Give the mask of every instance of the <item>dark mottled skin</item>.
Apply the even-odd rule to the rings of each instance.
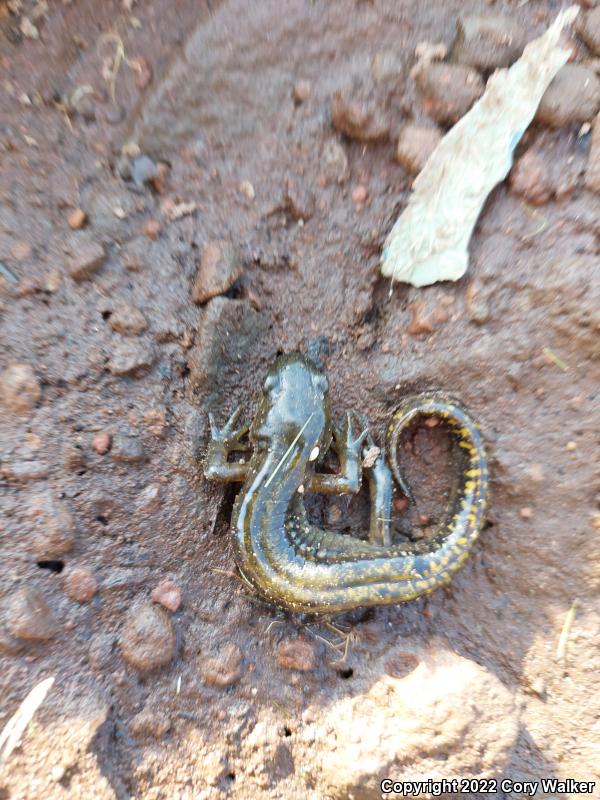
[[[280,607],[298,611],[340,611],[362,606],[391,604],[416,598],[447,583],[464,562],[484,523],[489,472],[479,428],[457,402],[438,392],[425,393],[405,400],[392,417],[387,436],[387,459],[382,452],[371,467],[364,469],[371,493],[371,521],[368,541],[324,530],[309,523],[302,498],[305,492],[346,494],[358,492],[362,480],[362,455],[373,442],[366,430],[355,438],[348,414],[341,430],[331,424],[327,379],[307,357],[297,354],[279,357],[267,376],[256,414],[250,428],[235,430],[237,411],[222,429],[217,429],[211,416],[211,438],[205,468],[207,479],[244,482],[231,517],[236,562],[244,579],[263,597]],[[391,544],[390,529],[393,478],[408,493],[398,465],[396,453],[400,435],[416,418],[434,416],[446,422],[463,460],[462,481],[445,523],[433,538],[416,543]],[[332,445],[340,462],[339,475],[319,474],[314,466]],[[252,451],[247,462],[229,462],[229,454],[235,451]],[[250,445],[241,443],[248,432]]]

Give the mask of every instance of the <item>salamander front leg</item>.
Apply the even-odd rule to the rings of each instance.
[[[347,413],[345,421],[340,429],[333,428],[333,439],[332,446],[338,457],[340,465],[340,471],[337,475],[333,475],[313,473],[308,480],[308,488],[311,492],[330,494],[352,494],[358,492],[362,478],[361,457],[362,445],[369,431],[365,430],[355,438],[353,433],[350,414]]]
[[[224,426],[220,429],[216,426],[213,416],[209,413],[209,421],[211,432],[211,436],[204,468],[204,476],[210,480],[229,482],[243,482],[246,478],[248,467],[247,463],[229,462],[228,458],[230,453],[236,451],[248,451],[249,446],[240,442],[249,430],[247,426],[235,430],[235,426],[240,415],[240,409],[237,408]]]

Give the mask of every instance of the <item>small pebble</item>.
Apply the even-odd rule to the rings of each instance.
[[[92,447],[98,454],[103,455],[107,453],[110,448],[111,444],[111,434],[105,431],[95,434],[92,440]]]
[[[312,88],[310,81],[304,79],[300,79],[295,82],[293,90],[293,97],[296,103],[300,104],[308,100],[311,94]]]
[[[333,124],[336,129],[350,138],[366,143],[380,141],[388,137],[389,131],[389,124],[383,112],[377,104],[371,87],[355,84],[355,86],[336,91],[331,102],[331,115]]]
[[[113,375],[121,377],[137,377],[149,371],[154,361],[155,356],[153,350],[149,345],[137,342],[124,341],[116,344],[113,348],[108,364],[108,368]]]
[[[137,506],[140,510],[147,511],[155,511],[159,509],[161,504],[160,493],[160,485],[155,483],[144,487],[138,496]]]
[[[77,471],[85,468],[85,457],[82,448],[71,442],[67,442],[63,448],[62,454],[63,464],[66,470]]]
[[[33,460],[29,461],[23,460],[2,463],[0,469],[0,473],[6,480],[10,480],[19,483],[24,483],[44,479],[48,477],[49,469],[47,464],[39,460]]]
[[[530,467],[528,471],[533,481],[538,482],[542,482],[544,479],[544,473],[542,464],[535,462]]]
[[[166,714],[147,710],[143,710],[133,717],[129,725],[129,729],[134,736],[139,738],[148,737],[158,739],[165,735],[171,728],[171,718]]]
[[[118,432],[113,438],[112,442],[111,453],[113,460],[120,463],[131,464],[141,463],[146,460],[146,454],[142,442],[138,436],[122,432]]]
[[[199,668],[201,676],[204,682],[209,685],[219,687],[227,687],[239,681],[242,675],[242,665],[243,657],[240,649],[235,643],[227,643],[221,650],[217,657],[207,658],[202,661]]]
[[[255,197],[255,190],[251,182],[245,180],[240,183],[239,188],[240,193],[246,196],[249,200],[253,200]]]
[[[148,328],[148,323],[144,315],[136,308],[127,304],[119,304],[113,311],[109,319],[110,327],[116,332],[125,335],[138,335],[144,332]]]
[[[346,153],[342,145],[334,138],[327,140],[324,146],[322,156],[322,162],[325,176],[327,180],[340,184],[344,183],[347,179],[349,175],[348,160]]]
[[[121,256],[125,269],[131,272],[141,272],[144,268],[149,249],[148,243],[141,237],[137,237],[124,244],[121,250]]]
[[[199,267],[192,289],[192,301],[199,304],[205,303],[210,299],[227,291],[241,276],[243,272],[243,264],[236,248],[231,242],[224,240],[212,240],[207,243],[203,249]]]
[[[83,239],[78,240],[74,240],[73,249],[73,253],[68,260],[67,265],[68,272],[73,279],[78,282],[88,279],[102,267],[106,258],[106,254],[102,245],[97,242],[87,239]]]
[[[83,227],[86,221],[86,215],[84,211],[80,208],[76,208],[69,214],[68,219],[68,224],[70,228],[74,230],[78,230]]]
[[[28,518],[34,522],[34,530],[32,540],[32,546],[36,559],[40,561],[58,560],[72,550],[75,542],[76,532],[76,526],[75,521],[64,500],[60,499],[49,492],[33,497],[28,505],[24,510]]]
[[[77,602],[81,603],[85,603],[90,601],[96,593],[98,586],[97,581],[94,575],[89,569],[81,567],[76,567],[68,571],[64,580],[65,591],[68,597]]]
[[[308,220],[313,216],[315,208],[315,201],[313,193],[307,188],[304,182],[299,179],[287,176],[285,183],[285,195],[284,200],[285,208],[295,220]]]
[[[145,236],[154,241],[158,239],[161,229],[160,224],[157,220],[149,219],[144,223],[143,232]]]
[[[62,282],[62,274],[59,270],[55,269],[46,274],[44,286],[45,290],[49,293],[55,293],[59,289]]]
[[[114,659],[113,652],[115,641],[115,636],[111,633],[99,633],[92,637],[88,650],[88,660],[93,670],[100,671],[108,670],[114,666]]]
[[[391,49],[377,52],[373,58],[371,66],[371,72],[375,80],[379,83],[386,83],[390,84],[396,88],[402,86],[402,80],[404,72],[404,67],[401,59],[395,50]]]
[[[432,333],[434,329],[431,318],[429,314],[424,313],[425,307],[423,303],[417,301],[409,305],[409,310],[411,314],[411,321],[406,331],[412,336],[418,336]]]
[[[158,162],[156,168],[156,174],[151,183],[152,187],[158,194],[162,194],[166,191],[169,173],[170,173],[170,168],[168,164],[164,162]]]
[[[465,299],[469,320],[477,325],[483,325],[490,319],[491,313],[489,304],[483,294],[482,288],[477,282],[473,281],[468,286],[465,293]]]
[[[151,598],[153,602],[158,603],[173,613],[174,613],[180,608],[182,599],[181,590],[177,584],[171,580],[163,580],[151,591]]]
[[[27,587],[17,588],[14,594],[8,596],[8,606],[6,614],[6,624],[9,631],[15,638],[34,641],[44,641],[50,639],[57,633],[58,627],[56,621],[45,600],[37,590]]]
[[[15,242],[11,248],[11,254],[14,259],[19,262],[23,261],[27,259],[31,256],[32,252],[32,246],[30,242],[21,240],[16,242]]]
[[[136,185],[141,188],[155,179],[157,175],[157,165],[150,157],[144,154],[142,154],[132,160],[131,171],[132,178]]]
[[[418,62],[428,63],[434,61],[444,61],[448,54],[448,48],[444,42],[435,42],[426,40],[418,43],[415,48],[415,57]]]
[[[21,414],[30,413],[35,407],[41,396],[41,387],[38,379],[32,367],[25,363],[11,363],[0,375],[0,399],[7,408],[14,413]]]
[[[57,783],[61,781],[64,777],[66,773],[65,767],[61,765],[56,765],[52,767],[51,774],[51,778],[53,782]]]
[[[361,184],[359,184],[353,189],[352,194],[352,202],[355,204],[364,204],[368,198],[369,193],[367,187]]]
[[[39,40],[39,31],[38,29],[27,16],[23,16],[20,23],[20,30],[24,37],[30,39],[35,40]]]
[[[393,499],[393,509],[395,513],[400,513],[404,511],[408,508],[409,502],[408,497],[400,496]]]
[[[151,602],[132,607],[128,613],[122,630],[119,639],[120,648],[124,658],[131,666],[141,671],[151,670],[169,664],[175,656],[176,646],[176,635],[174,626],[168,613]]]
[[[141,154],[141,150],[139,144],[132,140],[130,140],[125,143],[121,149],[121,153],[128,158],[133,159]]]
[[[577,395],[569,399],[568,403],[569,407],[578,412],[582,407],[584,405],[585,399],[583,395]]]
[[[524,507],[520,509],[519,513],[522,519],[529,519],[533,518],[533,510],[529,507]]]
[[[306,638],[294,638],[282,641],[279,645],[277,651],[277,660],[280,666],[285,669],[294,670],[305,672],[313,670],[316,666],[316,656],[314,644]]]
[[[577,448],[577,443],[574,441],[569,441],[566,445],[566,450],[569,451],[575,451]]]
[[[144,411],[143,418],[147,430],[153,435],[160,439],[164,438],[166,434],[168,426],[164,409],[160,409],[152,406]]]
[[[152,69],[145,58],[142,56],[136,56],[129,59],[128,62],[129,67],[133,69],[135,73],[134,81],[136,87],[139,91],[143,91],[149,84],[152,78]]]
[[[533,149],[529,149],[516,161],[510,173],[509,182],[512,190],[533,205],[542,205],[550,200],[554,192],[554,188],[549,168],[542,156]]]
[[[546,683],[543,677],[539,676],[531,681],[528,687],[531,693],[537,696],[542,699],[546,696],[547,691],[546,687]]]

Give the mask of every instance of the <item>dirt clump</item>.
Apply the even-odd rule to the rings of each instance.
[[[6,408],[16,414],[30,413],[40,399],[42,393],[40,383],[32,367],[28,364],[12,363],[0,374],[0,397]]]
[[[565,64],[556,76],[544,94],[536,113],[536,120],[552,127],[557,128],[574,123],[583,123],[594,118],[600,107],[600,79],[593,70],[583,64]]]
[[[432,62],[422,62],[415,65],[414,76],[417,87],[422,98],[423,110],[434,120],[443,125],[451,125],[455,123],[466,114],[476,100],[484,93],[484,83],[478,72],[470,67],[459,64]]]
[[[484,15],[470,14],[461,15],[457,21],[456,34],[451,54],[452,60],[484,72],[510,66],[521,54],[526,42],[524,30],[517,21],[508,16],[488,13]]]
[[[192,298],[195,303],[204,304],[210,299],[228,291],[241,276],[243,272],[243,265],[235,247],[231,242],[214,240],[209,242],[204,246],[201,257],[200,264],[192,289]]]
[[[223,646],[219,655],[213,657],[201,658],[199,668],[203,681],[208,685],[222,688],[227,687],[238,682],[242,676],[242,671],[243,655],[239,647],[233,643],[228,643]]]
[[[69,257],[67,263],[68,274],[76,281],[83,281],[90,278],[101,268],[104,263],[106,258],[106,254],[102,245],[89,237],[85,237],[85,233],[78,238],[72,240],[69,246],[72,253]]]
[[[30,641],[45,641],[54,637],[58,629],[57,623],[46,601],[40,592],[33,588],[25,586],[15,591],[8,599],[4,613],[7,629],[15,638]]]
[[[443,754],[445,775],[482,778],[502,775],[510,759],[518,734],[518,714],[513,696],[493,675],[482,667],[451,652],[442,650],[422,653],[417,667],[401,678],[384,676],[370,688],[366,695],[345,699],[322,723],[331,729],[332,749],[323,766],[323,777],[333,797],[346,797],[357,792],[364,798],[380,798],[380,781],[393,774],[395,780],[410,780],[416,774],[435,779],[439,777],[439,757]]]
[[[124,623],[119,639],[121,653],[128,664],[140,671],[146,671],[156,669],[170,663],[175,655],[176,643],[176,636],[173,624],[168,614],[163,610],[152,604],[143,603],[134,606],[129,612]]]
[[[358,81],[351,86],[337,90],[332,98],[330,108],[333,125],[340,132],[353,139],[363,142],[375,142],[387,138],[389,131],[389,123],[373,95],[373,88]]]

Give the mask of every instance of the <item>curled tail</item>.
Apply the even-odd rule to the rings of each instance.
[[[447,426],[460,454],[461,474],[458,490],[450,507],[447,519],[434,538],[424,543],[414,588],[424,593],[449,580],[465,560],[483,525],[487,506],[489,477],[487,459],[480,430],[468,412],[453,398],[440,392],[430,392],[407,398],[395,412],[388,427],[386,443],[388,462],[395,479],[406,494],[409,491],[397,461],[397,453],[401,435],[417,418],[430,417],[441,419]]]

